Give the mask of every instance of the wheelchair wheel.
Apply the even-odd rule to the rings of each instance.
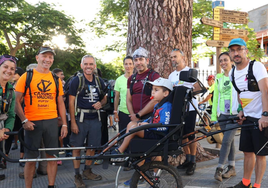
[[[147,163],[140,167],[142,173],[146,175],[147,177],[154,185],[152,186],[145,180],[143,179],[137,171],[133,174],[130,185],[130,188],[138,188],[136,187],[145,188],[149,187],[160,188],[182,188],[182,181],[180,176],[177,171],[173,166],[169,165],[167,166],[162,163],[164,162],[155,161],[153,162]]]

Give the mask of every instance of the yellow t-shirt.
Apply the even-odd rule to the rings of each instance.
[[[24,109],[26,118],[31,121],[34,121],[52,119],[58,117],[57,111],[56,100],[56,87],[55,82],[51,73],[40,73],[34,69],[33,70],[33,75],[32,80],[30,84],[30,86],[32,97],[32,105],[30,105],[30,99],[29,90],[28,88],[24,97],[25,108]],[[26,82],[26,78],[27,72],[20,77],[20,78],[17,83],[15,90],[18,92],[24,93]],[[63,96],[63,88],[61,80],[59,78],[59,96]]]

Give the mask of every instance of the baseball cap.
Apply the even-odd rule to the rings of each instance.
[[[167,79],[161,77],[157,79],[152,82],[148,81],[146,82],[149,83],[155,86],[160,86],[165,87],[171,91],[173,90],[173,86],[171,81]]]
[[[215,76],[214,75],[210,75],[207,77],[207,81],[211,80],[215,80]]]
[[[20,67],[16,67],[15,74],[19,74],[20,77],[25,71]]]
[[[234,45],[245,46],[246,47],[247,46],[245,41],[243,39],[239,38],[234,38],[236,39],[232,39],[229,44],[228,47],[229,48]]]
[[[139,47],[139,48],[135,50],[132,56],[133,56],[133,59],[141,57],[147,58],[148,57],[148,53],[149,53],[147,50],[142,47]]]
[[[37,55],[40,54],[42,54],[48,52],[52,52],[54,56],[55,55],[56,55],[55,51],[51,48],[47,46],[43,46],[45,47],[40,47],[39,51],[38,51]]]

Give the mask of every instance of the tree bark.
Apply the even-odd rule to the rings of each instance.
[[[192,50],[192,16],[193,0],[153,0],[149,1],[139,0],[129,0],[129,20],[128,29],[127,50],[127,54],[131,55],[138,47],[142,46],[149,51],[150,66],[166,79],[173,70],[171,66],[169,55],[173,48],[178,48],[184,51],[186,63],[190,65]]]

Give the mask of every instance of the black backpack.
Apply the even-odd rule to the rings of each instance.
[[[65,101],[64,101],[65,103],[66,111],[69,112],[69,89],[71,81],[73,80],[75,76],[78,76],[79,80],[79,83],[76,95],[76,98],[84,89],[86,93],[89,92],[88,87],[89,86],[85,85],[85,79],[82,72],[78,71],[68,79],[67,80],[65,83],[64,88],[63,86]],[[100,100],[102,100],[105,94],[104,94],[102,86],[100,82],[100,81],[99,77],[95,75],[95,77],[96,87],[98,88],[100,95]]]
[[[105,90],[107,94],[107,102],[103,107],[104,110],[109,111],[113,111],[114,109],[114,104],[115,92],[114,90],[115,80],[110,80],[107,85]]]
[[[253,74],[253,67],[255,60],[251,61],[250,61],[248,69],[247,80],[248,78],[248,91],[255,92],[260,91],[258,85],[258,83],[254,75]],[[238,93],[239,95],[241,92],[245,92],[247,90],[240,91],[242,90],[239,90],[235,82],[234,72],[235,66],[234,68],[233,66],[231,75],[232,81],[233,86]]]
[[[32,105],[32,95],[31,91],[30,84],[32,80],[33,74],[33,69],[29,69],[28,71],[27,69],[26,82],[24,93],[24,95],[23,93],[24,97],[27,91],[28,88],[29,91],[30,101],[30,105]],[[52,75],[56,86],[56,103],[57,105],[57,100],[59,93],[59,80],[58,80],[59,78],[55,73],[51,72]]]
[[[4,97],[0,96],[0,112],[1,112],[0,114],[4,114],[8,113],[9,110],[12,102],[13,92],[14,94],[14,89],[15,88],[11,87],[8,89],[7,90],[8,86],[8,82],[6,85],[6,90],[5,95],[2,96]]]

